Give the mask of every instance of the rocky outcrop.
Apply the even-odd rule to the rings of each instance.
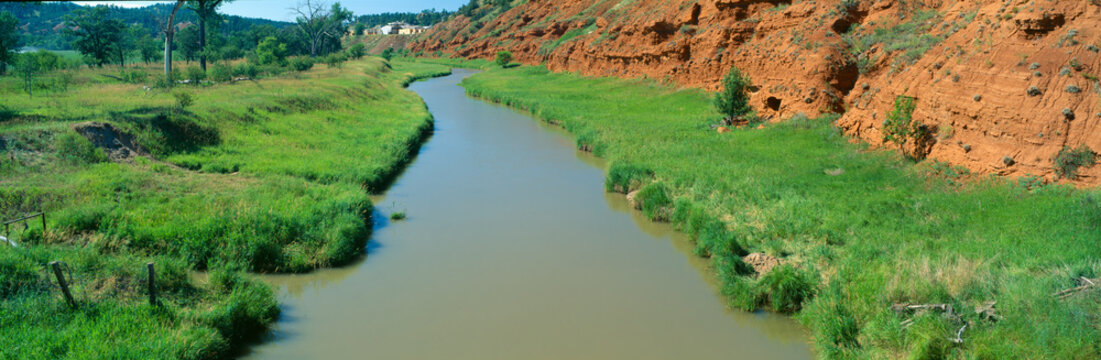
[[[813,116],[829,111],[843,114],[838,123],[847,133],[876,145],[882,144],[882,123],[898,95],[916,97],[915,118],[934,132],[934,140],[921,145],[929,158],[967,167],[976,172],[1017,176],[1032,175],[1054,180],[1053,159],[1062,147],[1084,145],[1101,151],[1101,85],[1096,78],[1101,72],[1101,3],[1093,1],[1009,0],[946,1],[856,0],[783,1],[779,0],[532,0],[513,8],[480,17],[459,16],[439,25],[409,46],[426,54],[491,59],[499,50],[510,50],[519,62],[545,65],[553,71],[570,71],[592,76],[643,77],[716,91],[722,76],[734,65],[749,74],[755,86],[750,101],[762,116],[776,121],[801,113]],[[1101,185],[1101,166],[1082,170],[1076,184]]]

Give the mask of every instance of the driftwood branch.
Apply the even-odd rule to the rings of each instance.
[[[890,308],[897,313],[902,313],[924,311],[939,311],[944,313],[949,316],[954,316],[955,311],[951,305],[947,304],[895,304]]]
[[[1079,280],[1082,285],[1075,287],[1059,291],[1052,295],[1060,299],[1064,299],[1071,296],[1085,291],[1094,288],[1101,288],[1101,278],[1097,279],[1089,279],[1082,276]]]

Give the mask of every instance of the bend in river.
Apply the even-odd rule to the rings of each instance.
[[[781,316],[728,311],[717,293],[705,261],[691,255],[691,243],[665,225],[650,223],[630,210],[621,196],[604,193],[600,160],[575,151],[570,138],[529,117],[467,97],[458,82],[472,71],[456,69],[454,75],[413,84],[410,88],[423,98],[436,119],[435,135],[422,147],[420,155],[384,196],[376,200],[376,228],[365,260],[349,267],[299,275],[265,276],[280,290],[285,312],[266,342],[253,348],[247,359],[357,358],[408,359],[723,359],[735,358],[810,359],[811,355],[804,331],[795,321]],[[385,213],[406,210],[408,220],[389,223]]]

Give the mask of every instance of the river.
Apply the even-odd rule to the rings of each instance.
[[[376,198],[376,227],[364,260],[350,266],[307,274],[263,276],[279,290],[284,312],[271,334],[243,357],[253,359],[811,359],[806,332],[791,318],[763,313],[749,313],[727,310],[705,261],[691,254],[692,243],[667,225],[648,222],[629,208],[621,195],[603,193],[603,162],[575,149],[571,139],[557,129],[506,108],[472,99],[456,84],[473,71],[456,69],[454,75],[411,84],[436,118],[436,132],[422,148],[418,157],[384,195]],[[393,211],[406,211],[408,219],[390,222],[386,217]]]

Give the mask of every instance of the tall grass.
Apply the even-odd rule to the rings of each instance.
[[[261,333],[278,315],[279,309],[270,287],[232,272],[221,271],[207,282],[193,281],[186,263],[171,257],[156,257],[159,306],[149,305],[146,299],[145,258],[127,255],[108,256],[84,249],[68,247],[39,247],[16,249],[3,246],[0,250],[0,268],[6,269],[0,277],[0,288],[10,290],[0,294],[0,320],[5,334],[0,337],[0,359],[100,359],[104,358],[123,359],[168,358],[179,359],[215,359],[228,357],[233,349]],[[73,309],[63,301],[42,269],[47,261],[63,261],[67,266],[65,275],[72,274],[70,286],[78,305]],[[219,278],[233,277],[235,282],[215,281]]]
[[[0,134],[8,145],[4,158],[16,158],[0,167],[0,201],[4,219],[39,209],[47,211],[57,233],[30,239],[32,244],[58,240],[94,243],[114,251],[135,251],[182,256],[197,270],[226,263],[254,271],[295,272],[342,264],[360,255],[370,231],[371,205],[365,190],[382,190],[411,158],[432,128],[431,118],[419,97],[401,88],[414,78],[447,73],[446,67],[401,62],[392,66],[370,58],[340,68],[319,68],[306,73],[272,77],[256,81],[185,87],[196,103],[185,109],[176,108],[172,92],[146,89],[139,85],[112,83],[93,71],[80,74],[78,88],[46,98],[22,98],[6,107],[18,115],[0,125]],[[79,121],[107,121],[134,135],[135,141],[157,158],[109,163],[68,127]],[[0,89],[11,80],[0,78]]]
[[[722,117],[710,107],[709,94],[696,90],[679,90],[648,81],[581,77],[573,74],[551,73],[539,66],[486,71],[462,82],[469,94],[525,110],[587,138],[586,142],[611,162],[608,190],[629,191],[658,183],[672,204],[671,222],[696,239],[699,255],[710,256],[733,305],[750,310],[763,305],[777,311],[792,312],[813,331],[818,351],[823,357],[1094,358],[1101,356],[1101,331],[1096,325],[1101,315],[1101,291],[1058,301],[1050,295],[1057,290],[1075,286],[1077,276],[1097,277],[1101,266],[1101,195],[1097,191],[974,175],[934,162],[913,163],[890,151],[875,151],[851,142],[832,126],[832,117],[718,134],[708,127]],[[789,264],[765,276],[747,275],[740,257],[748,251],[769,253]],[[895,303],[946,303],[958,310],[959,318],[895,313],[889,309]],[[971,309],[995,300],[998,321],[984,320]],[[968,324],[961,343],[951,342],[963,321]]]
[[[267,74],[262,79],[187,86],[166,90],[116,80],[115,69],[89,69],[71,73],[71,85],[34,97],[20,96],[16,78],[1,77],[0,159],[0,218],[8,219],[39,210],[48,213],[48,232],[35,222],[11,234],[22,248],[0,247],[0,359],[127,358],[221,359],[265,331],[280,311],[270,287],[235,272],[297,272],[346,263],[361,255],[370,232],[372,208],[368,192],[383,189],[412,158],[432,127],[432,118],[418,96],[402,88],[417,78],[447,74],[448,68],[432,64],[394,63],[368,59],[299,73]],[[132,136],[133,144],[150,154],[110,162],[107,152],[74,131],[75,124],[90,121],[108,123]],[[74,292],[81,304],[73,310],[62,302],[41,269],[52,260],[66,261],[72,270]],[[161,308],[145,303],[143,264],[152,258],[157,261]],[[128,77],[156,79],[156,67],[130,67],[127,72],[146,72],[149,76]],[[192,281],[191,270],[209,270],[208,281]],[[180,107],[174,94],[186,93],[193,103]]]

